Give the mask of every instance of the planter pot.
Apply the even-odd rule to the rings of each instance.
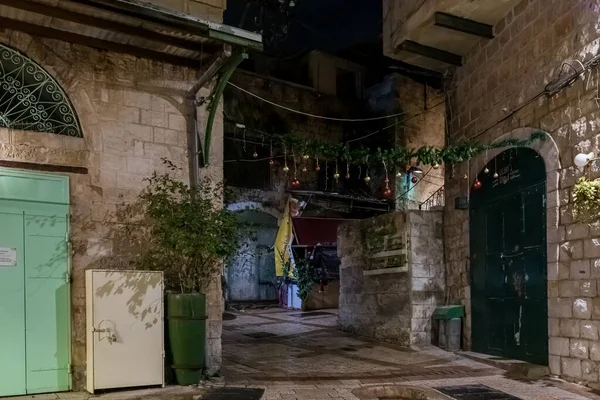
[[[205,365],[206,307],[206,300],[204,294],[167,294],[166,305],[166,315],[168,323],[168,335],[170,354],[172,361],[172,366],[178,385],[191,385],[198,384],[202,378]]]

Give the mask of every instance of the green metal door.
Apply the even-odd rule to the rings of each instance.
[[[543,161],[539,155],[529,148],[507,150],[486,166],[491,172],[479,174],[478,178],[482,183],[481,189],[471,191],[471,294],[473,350],[479,352],[541,364],[548,364],[546,232],[545,183],[545,169]],[[493,177],[494,170],[498,172],[498,178]]]
[[[68,242],[68,179],[64,177],[0,169],[0,325],[3,331],[0,347],[0,396],[62,391],[70,390],[70,308]]]

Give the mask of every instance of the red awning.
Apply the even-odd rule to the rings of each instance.
[[[298,218],[292,218],[292,220],[294,231],[294,244],[304,246],[314,246],[318,244],[333,244],[337,243],[337,229],[340,224],[351,221],[347,219],[304,218],[300,217]]]

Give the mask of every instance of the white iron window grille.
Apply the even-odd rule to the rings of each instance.
[[[64,91],[52,76],[34,61],[15,50],[0,44],[0,126],[12,129],[45,132],[76,137],[83,137],[80,124],[72,105]]]

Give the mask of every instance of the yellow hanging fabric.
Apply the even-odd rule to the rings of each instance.
[[[275,242],[275,252],[274,250],[276,274],[278,276],[283,276],[284,266],[290,259],[290,247],[293,236],[292,223],[290,209],[290,202],[288,198],[281,220]]]

